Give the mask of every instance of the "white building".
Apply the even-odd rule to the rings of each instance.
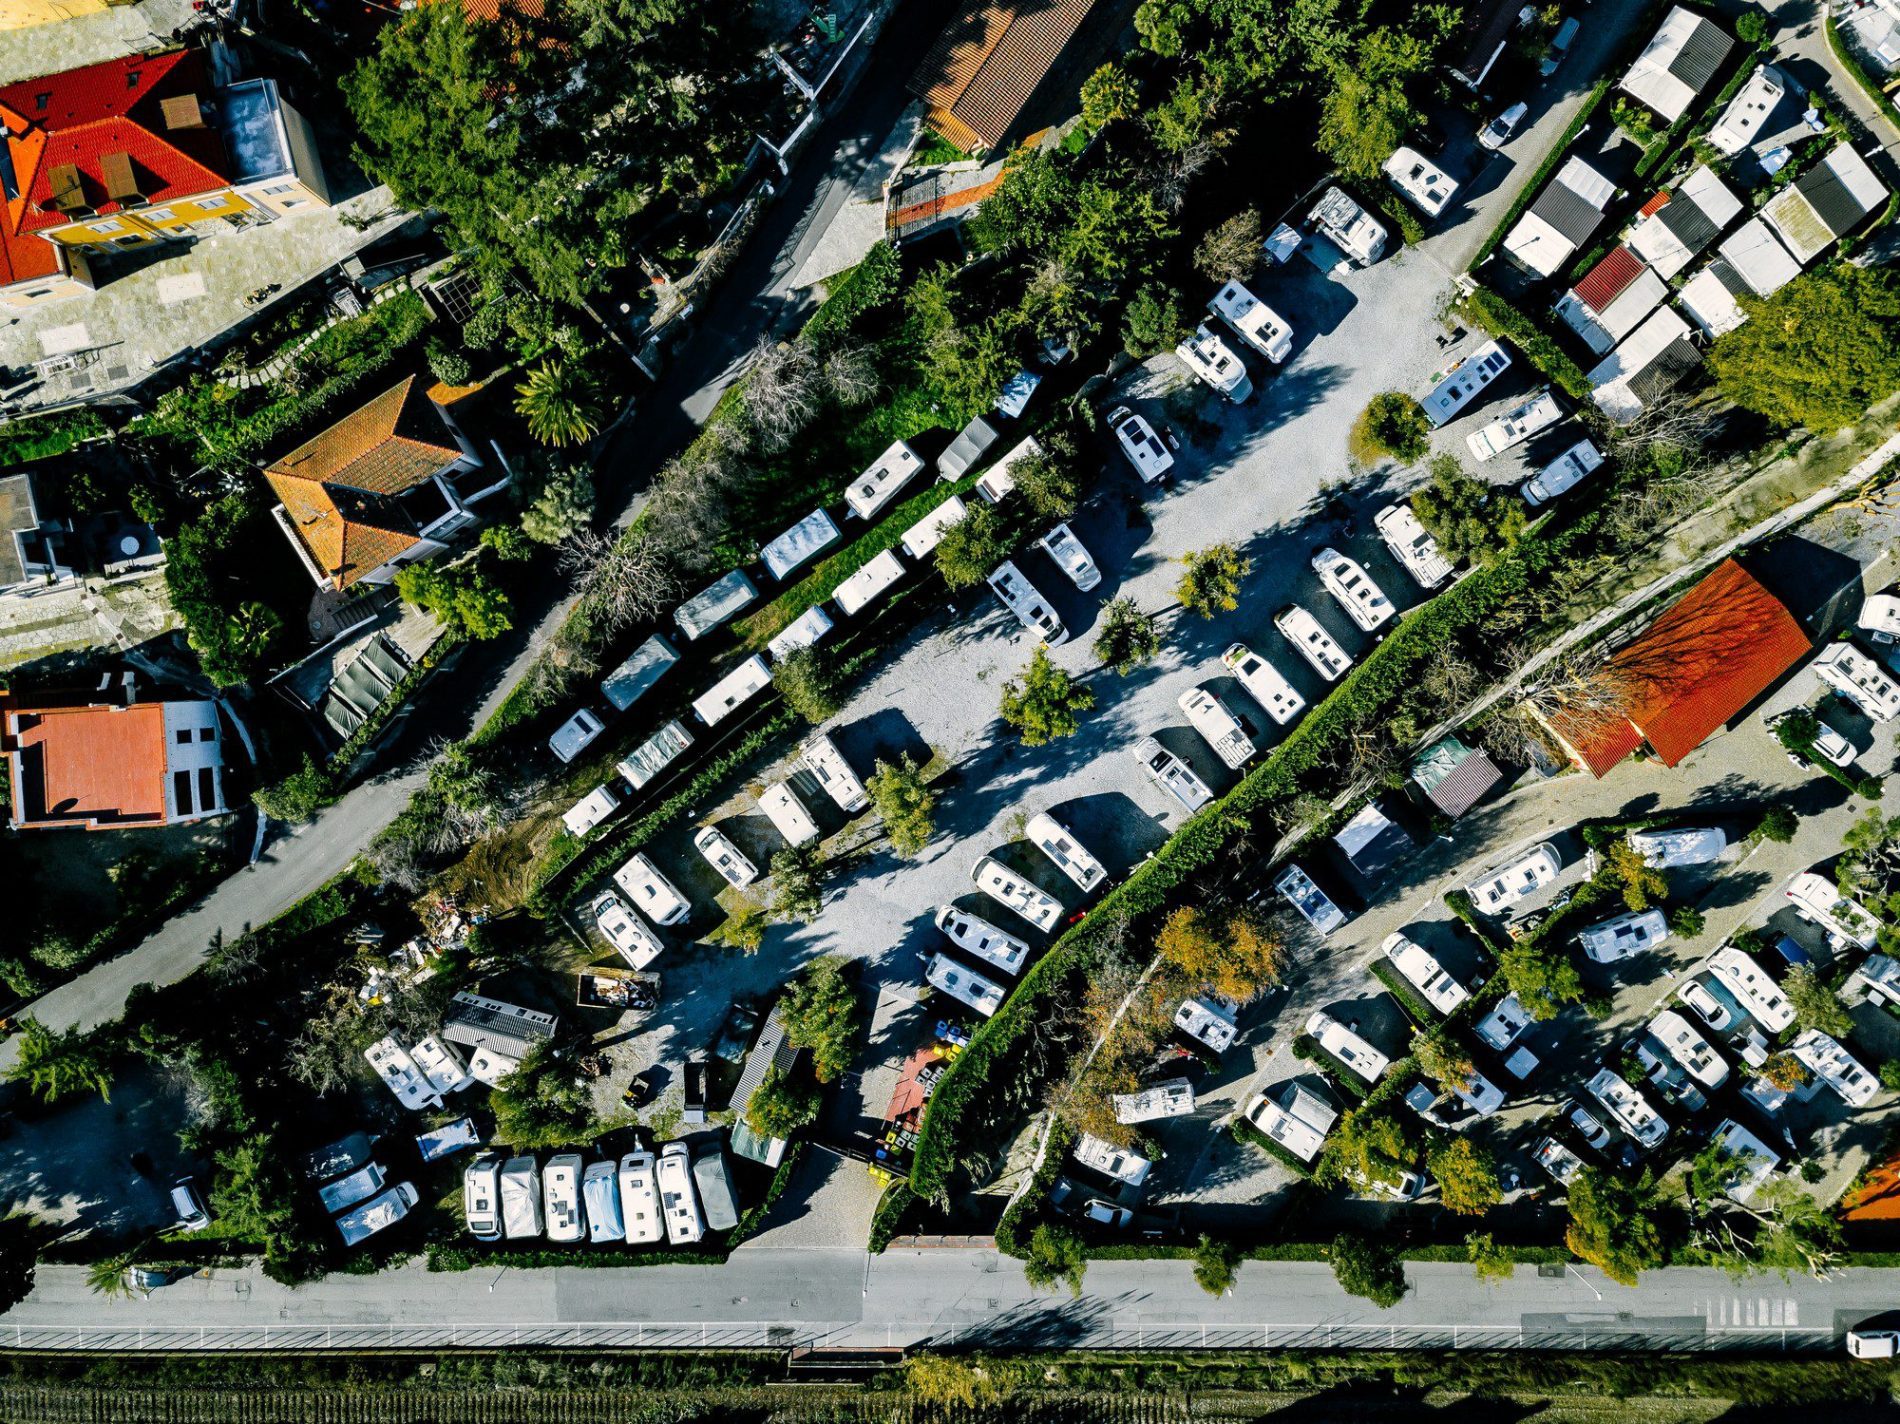
[[[1843,141],[1817,165],[1765,203],[1760,218],[1773,228],[1789,252],[1805,267],[1884,205],[1889,194],[1863,157]]]
[[[1632,229],[1627,240],[1629,248],[1644,259],[1661,278],[1672,279],[1715,240],[1726,227],[1745,210],[1741,199],[1706,165],[1695,168],[1672,193],[1662,195],[1662,206],[1651,206]]]
[[[1719,244],[1717,250],[1724,265],[1736,275],[1753,295],[1766,298],[1801,274],[1801,264],[1793,258],[1772,229],[1758,216],[1750,218]]]
[[[1592,237],[1603,221],[1605,211],[1616,194],[1616,186],[1576,156],[1568,159],[1504,240],[1504,249],[1520,266],[1540,277],[1552,277]]]
[[[1629,246],[1620,244],[1578,281],[1555,306],[1555,314],[1599,357],[1607,353],[1668,297],[1668,284]]]
[[[1724,280],[1725,273],[1732,276],[1733,270],[1725,262],[1704,268],[1677,291],[1677,304],[1702,330],[1710,340],[1737,328],[1748,319],[1736,299],[1742,292],[1732,289]],[[1737,286],[1746,291],[1746,284],[1735,278]]]
[[[1872,658],[1851,643],[1836,642],[1829,645],[1811,664],[1818,678],[1854,703],[1871,719],[1884,723],[1900,715],[1900,688]]]
[[[1617,86],[1653,110],[1667,123],[1674,123],[1713,79],[1734,48],[1734,40],[1712,23],[1678,6],[1672,6],[1661,26]]]

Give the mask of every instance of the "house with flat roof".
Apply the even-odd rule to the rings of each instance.
[[[74,568],[68,564],[64,537],[69,531],[63,522],[44,517],[36,497],[33,475],[23,472],[0,477],[0,597],[18,593],[27,593],[73,578]]]
[[[74,295],[93,285],[86,254],[266,223],[299,208],[326,207],[330,200],[310,126],[282,96],[274,80],[259,78],[224,87],[215,85],[205,50],[180,48],[166,53],[140,53],[0,87],[0,126],[6,130],[0,223],[0,303],[18,306]]]
[[[1744,210],[1742,200],[1705,164],[1693,170],[1675,190],[1660,192],[1644,206],[1628,238],[1628,245],[1666,279],[1674,278]]]
[[[1862,157],[1844,141],[1815,166],[1765,203],[1760,216],[1782,240],[1789,253],[1805,267],[1885,204],[1888,192]]]
[[[314,583],[340,592],[353,586],[390,583],[399,567],[431,558],[476,521],[470,505],[506,484],[505,474],[496,481],[451,416],[410,376],[265,468],[263,477],[280,503],[271,511]]]
[[[1672,6],[1659,28],[1617,87],[1643,103],[1668,123],[1675,123],[1709,84],[1735,48],[1735,41],[1715,24],[1679,6]]]
[[[1581,159],[1574,156],[1568,159],[1504,240],[1504,250],[1527,271],[1542,277],[1554,276],[1573,253],[1580,249],[1601,226],[1606,208],[1616,195],[1616,187]]]
[[[1613,420],[1621,424],[1635,418],[1646,406],[1674,387],[1682,378],[1701,364],[1701,357],[1690,336],[1690,325],[1671,307],[1658,308],[1602,362],[1588,373],[1594,402]]]
[[[1555,313],[1595,354],[1605,355],[1668,296],[1667,285],[1630,246],[1618,244],[1556,304]]]
[[[1715,266],[1719,275],[1724,269],[1739,279],[1749,293],[1765,299],[1801,273],[1801,264],[1794,259],[1772,229],[1757,215],[1742,224],[1718,246],[1719,260]],[[1723,284],[1733,290],[1733,285],[1724,277]]]
[[[1604,659],[1598,672],[1554,713],[1539,718],[1578,764],[1599,778],[1645,743],[1666,766],[1678,766],[1700,743],[1735,719],[1809,653],[1809,639],[1791,612],[1733,558],[1721,563],[1653,621],[1648,628]]]
[[[185,824],[225,813],[222,746],[216,703],[206,700],[124,700],[60,701],[0,694],[0,751],[7,758],[11,796],[9,820],[15,830],[100,830]]]
[[[1090,13],[1095,0],[1024,0],[1020,3],[988,3],[984,0],[965,0],[910,80],[909,88],[925,105],[927,122],[944,137],[968,152],[980,153],[1001,147],[1013,136],[1019,119]]]

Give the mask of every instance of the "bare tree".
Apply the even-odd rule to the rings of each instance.
[[[1481,747],[1495,759],[1521,766],[1531,764],[1543,747],[1525,713],[1517,708],[1511,708],[1485,719],[1476,729],[1476,735]]]
[[[743,401],[745,412],[762,448],[772,452],[783,450],[815,417],[823,401],[825,382],[820,360],[810,345],[799,341],[777,343],[762,337],[752,356],[746,379]]]
[[[328,1024],[311,1023],[290,1046],[286,1059],[287,1071],[292,1078],[320,1096],[342,1091],[349,1081],[339,1046],[328,1031]]]
[[[1193,259],[1196,269],[1211,281],[1245,280],[1252,274],[1259,260],[1262,247],[1262,222],[1258,210],[1250,208],[1242,211],[1209,231],[1196,246]]]
[[[398,829],[393,829],[373,843],[365,855],[366,863],[382,884],[394,886],[409,894],[418,893],[427,881],[430,869],[428,859],[417,837]]]
[[[682,581],[672,558],[657,538],[636,536],[615,541],[594,565],[583,588],[582,603],[609,634],[631,625],[655,617],[682,592]]]
[[[1443,712],[1449,714],[1462,708],[1482,690],[1486,682],[1484,675],[1472,662],[1455,649],[1444,647],[1423,671],[1419,684],[1420,689]]]
[[[875,350],[867,344],[856,343],[837,346],[823,357],[824,381],[833,398],[840,404],[847,407],[861,406],[876,396],[881,386]]]
[[[728,532],[729,490],[739,478],[723,460],[672,461],[656,478],[648,511],[649,533],[681,566],[697,569],[705,567],[718,541]]]

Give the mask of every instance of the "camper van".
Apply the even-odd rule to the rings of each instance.
[[[666,1144],[660,1155],[657,1171],[657,1181],[668,1239],[674,1245],[696,1244],[704,1236],[704,1224],[691,1173],[689,1151],[685,1142],[675,1141]]]
[[[650,1151],[640,1150],[625,1154],[620,1160],[617,1173],[621,1213],[625,1240],[630,1244],[649,1244],[661,1241],[665,1235],[656,1177],[656,1159]]]

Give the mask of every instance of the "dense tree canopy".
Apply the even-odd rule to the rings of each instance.
[[[755,80],[757,51],[744,0],[571,0],[542,14],[507,6],[500,21],[470,20],[461,5],[422,5],[382,31],[377,51],[344,80],[344,92],[364,138],[364,163],[407,207],[439,209],[476,250],[515,262],[548,295],[571,299],[599,287],[602,270],[626,263],[629,220],[660,193],[698,194],[745,157],[765,97]]]
[[[1828,432],[1854,422],[1873,404],[1900,390],[1900,273],[1841,265],[1799,277],[1766,300],[1741,297],[1741,306],[1750,319],[1713,343],[1707,363],[1723,395],[1781,425]]]

